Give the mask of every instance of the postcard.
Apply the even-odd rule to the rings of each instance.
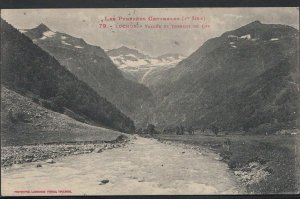
[[[294,194],[299,193],[300,163],[299,97],[300,93],[299,58],[299,9],[295,7],[277,7],[199,8],[111,8],[1,9],[1,196],[135,195],[189,195]]]

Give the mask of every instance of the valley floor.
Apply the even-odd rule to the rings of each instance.
[[[55,159],[56,163],[53,164],[41,163],[41,167],[36,168],[37,162],[19,165],[15,165],[2,171],[2,179],[1,181],[2,195],[95,195],[109,195],[128,194],[130,195],[141,194],[232,194],[243,193],[242,188],[238,186],[238,183],[226,164],[218,160],[217,155],[212,153],[174,145],[169,145],[161,143],[157,140],[138,137],[123,147],[107,150],[101,153],[93,153],[64,157]],[[61,189],[66,193],[55,193]],[[44,193],[32,193],[35,191],[44,191]],[[46,192],[52,190],[53,192]]]

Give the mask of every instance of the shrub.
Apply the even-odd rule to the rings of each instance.
[[[151,134],[155,134],[156,133],[155,126],[152,124],[148,124],[146,129],[146,133]]]
[[[12,110],[13,109],[10,109],[8,115],[9,120],[14,123],[23,122],[31,122],[27,119],[26,118],[26,114],[22,111],[18,111],[14,114]]]
[[[14,118],[12,109],[9,109],[8,115],[8,119],[12,122],[15,123],[16,121],[16,119]]]
[[[39,98],[37,97],[32,97],[32,101],[35,103],[40,104]]]
[[[26,121],[26,117],[24,112],[17,112],[15,115],[16,120],[18,121],[25,122]]]
[[[42,107],[43,106],[48,109],[52,110],[56,112],[60,112],[62,113],[64,109],[62,108],[64,107],[59,107],[58,105],[53,102],[48,100],[44,100],[42,103]]]

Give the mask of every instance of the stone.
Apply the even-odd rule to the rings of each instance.
[[[260,164],[257,162],[250,162],[249,165],[250,168],[255,168],[259,166]]]
[[[242,175],[242,171],[234,171],[234,174],[237,176],[241,176]]]
[[[28,158],[24,160],[26,161],[24,162],[32,162],[32,159]]]
[[[49,163],[52,164],[56,162],[52,159],[48,159],[47,161],[46,159],[46,163]]]
[[[214,159],[218,161],[220,161],[224,159],[221,157],[215,157]]]
[[[36,167],[39,168],[37,167],[42,167],[42,165],[41,164],[37,164]]]
[[[102,149],[100,148],[95,148],[94,151],[95,153],[99,153],[102,152]]]
[[[108,183],[110,181],[107,179],[103,179],[105,180],[101,180],[99,184],[99,185],[103,185]]]

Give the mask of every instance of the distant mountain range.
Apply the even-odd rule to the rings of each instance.
[[[299,105],[299,31],[291,27],[284,25],[262,24],[258,20],[235,30],[226,32],[219,37],[213,38],[207,41],[195,52],[174,67],[159,74],[161,77],[151,89],[157,98],[157,106],[153,113],[151,122],[161,127],[183,125],[198,128],[207,128],[213,125],[226,130],[244,130],[248,132],[260,132],[273,131],[283,128],[291,128],[296,127]]]
[[[58,60],[60,64],[64,66],[73,74],[81,80],[86,83],[100,95],[104,97],[109,101],[116,105],[122,112],[138,123],[141,118],[142,117],[137,114],[143,111],[140,110],[152,104],[152,94],[148,88],[136,82],[124,78],[122,72],[118,69],[107,55],[102,48],[88,44],[82,39],[71,36],[67,34],[58,32],[51,30],[45,24],[41,24],[33,29],[21,30],[25,35],[32,39],[33,42]]]
[[[44,107],[58,112],[67,114],[76,119],[96,125],[117,130],[124,132],[130,133],[134,132],[135,128],[133,121],[104,98],[98,94],[85,83],[81,81],[70,72],[55,59],[32,42],[33,41],[2,19],[1,20],[1,85],[7,89],[14,91],[28,98]],[[12,133],[14,130],[8,128],[17,128],[18,125],[25,125],[27,114],[19,110],[17,98],[14,102],[14,107],[2,107],[4,111],[1,112],[1,116],[12,119],[6,120],[1,120],[2,123],[6,121],[12,124],[1,123],[1,128],[6,125],[7,129],[1,129],[1,133]],[[45,26],[41,25],[31,33],[36,35],[43,34],[41,40],[49,38],[55,38],[55,33],[47,29]],[[78,46],[85,43],[81,40],[76,40]],[[13,124],[14,120],[23,122]],[[23,132],[15,132],[19,134]]]
[[[156,79],[152,77],[152,74],[158,73],[163,70],[173,67],[186,57],[184,55],[176,54],[171,53],[162,55],[157,57],[153,57],[140,52],[140,51],[126,47],[127,46],[123,46],[116,49],[106,50],[106,52],[114,63],[118,66],[118,68],[122,70],[126,78],[142,83],[149,86],[149,82]]]

